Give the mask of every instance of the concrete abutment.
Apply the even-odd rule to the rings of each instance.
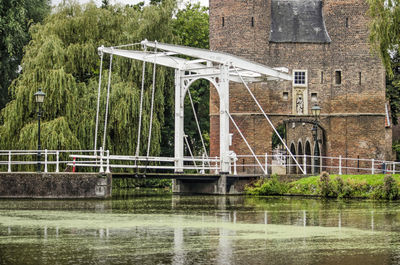
[[[97,173],[25,173],[17,172],[15,173],[0,173],[0,198],[37,198],[60,199],[105,198],[110,198],[112,193],[112,178],[111,174],[102,175]]]

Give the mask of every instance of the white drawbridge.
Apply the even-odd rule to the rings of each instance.
[[[289,154],[303,173],[303,169],[279,135],[272,123],[249,88],[247,83],[258,82],[264,82],[268,80],[293,80],[286,68],[272,68],[229,54],[202,49],[161,43],[144,40],[140,43],[143,47],[143,51],[125,49],[128,45],[113,47],[98,47],[101,58],[101,69],[103,62],[103,53],[110,54],[110,68],[108,80],[103,143],[104,151],[106,138],[112,63],[112,56],[119,56],[143,61],[142,92],[143,96],[145,65],[149,63],[154,64],[153,73],[153,86],[151,106],[151,116],[153,112],[154,95],[155,83],[155,65],[161,65],[175,69],[175,119],[174,172],[179,173],[184,171],[184,143],[185,139],[184,128],[184,101],[186,93],[190,96],[189,86],[199,79],[206,79],[216,88],[220,99],[220,129],[219,133],[220,139],[220,173],[228,173],[231,165],[231,157],[229,148],[230,142],[230,133],[229,126],[231,122],[244,141],[260,167],[265,172],[264,168],[229,112],[229,82],[243,83],[250,95],[285,147]],[[97,138],[99,122],[101,76],[102,68],[100,72],[94,150],[97,150]],[[140,115],[138,143],[135,157],[139,158],[140,135],[142,114]],[[148,142],[148,148],[151,140],[151,124]],[[140,109],[141,114],[143,98],[141,96]],[[180,58],[183,56],[192,58],[191,60]],[[149,158],[149,147],[145,156]]]

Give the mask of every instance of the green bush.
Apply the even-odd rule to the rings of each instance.
[[[399,189],[396,181],[391,174],[384,177],[383,192],[383,197],[384,199],[393,200],[399,197]]]
[[[353,196],[354,196],[354,194],[359,187],[353,183],[348,180],[344,181],[340,176],[335,177],[332,182],[333,191],[333,195],[338,198],[349,198]]]
[[[333,197],[334,195],[334,189],[330,179],[329,173],[325,172],[322,172],[320,176],[320,178],[318,182],[319,192],[320,190],[320,195],[323,197]]]
[[[265,179],[259,180],[246,187],[245,190],[247,194],[258,195],[282,195],[286,193],[288,189],[288,185],[284,182],[280,182],[277,175],[272,175],[270,179]]]

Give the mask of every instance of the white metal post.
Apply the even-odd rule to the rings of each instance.
[[[234,175],[237,175],[237,163],[236,162],[237,160],[236,155],[233,160],[234,162]]]
[[[311,161],[312,169],[312,174],[315,174],[316,173],[315,164],[315,158],[313,154],[311,155],[311,159],[312,163]],[[289,160],[290,162],[290,159]]]
[[[11,170],[11,161],[12,157],[10,156],[12,156],[11,151],[9,151],[8,156],[9,156],[8,159],[8,171],[10,174]]]
[[[307,173],[307,160],[306,162],[307,158],[307,156],[308,155],[304,154],[303,159],[303,170],[304,168],[303,172],[304,170],[304,175],[308,174]]]
[[[203,152],[202,157],[202,169],[200,171],[201,174],[205,174],[205,165],[204,158],[205,160],[205,155]]]
[[[265,153],[265,170],[264,170],[266,175],[270,174],[268,172],[268,153]]]
[[[229,125],[230,119],[228,114],[229,112],[229,66],[225,65],[221,67],[221,72],[219,78],[219,82],[218,87],[220,99],[220,146],[221,168],[221,173],[228,173],[230,165],[229,148],[230,138]]]
[[[218,174],[218,158],[216,155],[215,160],[215,174]]]
[[[375,174],[375,171],[374,166],[375,162],[373,158],[371,161],[372,166],[371,167],[371,173],[374,174]]]
[[[323,158],[321,154],[321,153],[320,151],[319,160],[319,166],[318,164],[319,168],[319,172],[322,173],[323,167],[322,168],[323,162]]]
[[[110,173],[110,159],[109,150],[105,151],[107,152],[107,161],[106,172],[104,173]]]
[[[45,157],[44,172],[47,173],[48,172],[47,167],[48,152],[47,148],[46,150],[45,148]]]
[[[342,175],[342,157],[340,154],[339,159],[339,175]]]
[[[183,82],[183,78],[184,72],[179,70],[175,70],[175,133],[174,131],[175,141],[174,151],[175,157],[175,173],[183,173],[183,163],[184,141],[184,109],[183,88],[184,90]]]
[[[102,173],[104,173],[103,162],[103,149],[104,148],[100,147],[100,168],[99,172]]]
[[[59,151],[56,151],[56,171],[58,174],[59,170]]]

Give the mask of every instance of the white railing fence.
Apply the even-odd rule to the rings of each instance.
[[[79,168],[84,171],[93,171],[103,173],[108,173],[115,169],[175,170],[175,158],[171,157],[139,156],[115,155],[111,155],[108,149],[103,151],[101,147],[100,150],[49,150],[45,149],[40,151],[40,161],[38,158],[39,150],[0,150],[0,172],[33,172],[37,171],[38,164],[40,163],[40,171],[45,173],[52,172],[73,171]],[[219,157],[209,158],[203,157],[191,157],[183,157],[184,165],[182,170],[190,170],[194,173],[219,173],[221,162]]]
[[[49,150],[45,149],[40,151],[36,150],[0,150],[0,171],[13,172],[19,172],[23,171],[25,172],[36,171],[38,165],[40,162],[40,168],[42,172],[53,172],[72,171],[72,168],[75,154],[92,154],[96,151],[90,150]],[[40,161],[38,160],[38,156],[40,156]],[[89,163],[93,163],[93,161],[88,161]]]
[[[236,155],[236,161],[232,165],[234,172],[251,174],[263,172],[267,174],[279,173],[285,171],[285,174],[302,174],[306,175],[320,173],[318,172],[326,171],[331,174],[384,174],[388,173],[393,174],[400,174],[400,162],[361,158],[349,158],[340,156],[336,157],[304,155],[293,155],[305,171],[302,173],[298,166],[289,155],[282,155],[284,154],[275,155],[263,154],[265,155],[256,155],[259,160],[264,162],[264,168],[261,169],[259,165],[255,161],[254,155]]]
[[[132,169],[142,170],[175,171],[175,158],[171,157],[139,156],[111,155],[109,150],[98,150],[40,150],[40,161],[38,161],[38,150],[0,150],[0,172],[35,172],[39,162],[42,173],[70,171],[75,172],[75,170],[101,172],[109,173],[114,170],[122,171]],[[301,174],[308,175],[326,171],[332,174],[374,174],[385,173],[396,174],[400,173],[400,162],[361,158],[331,157],[326,156],[294,155],[303,169],[304,173],[289,155],[279,154],[271,154],[255,155],[262,166],[258,163],[253,155],[237,155],[231,151],[231,165],[229,173],[234,175],[243,174]],[[220,172],[221,161],[219,157],[209,157],[205,155],[197,156],[184,157],[183,167],[179,170],[202,174]]]

